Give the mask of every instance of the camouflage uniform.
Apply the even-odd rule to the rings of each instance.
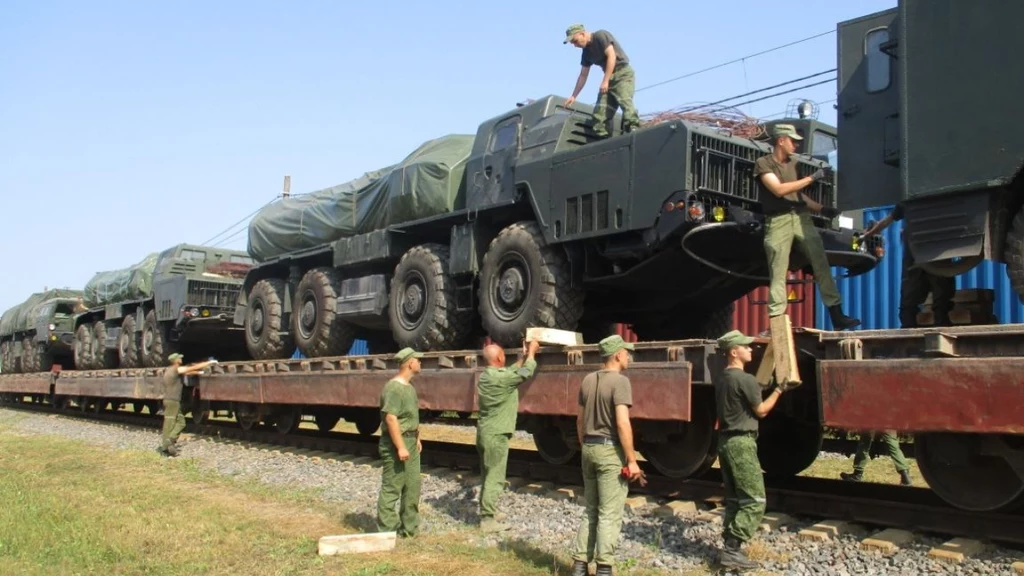
[[[854,458],[854,474],[843,473],[839,474],[844,480],[861,481],[863,476],[870,453],[871,447],[876,437],[885,445],[888,454],[901,478],[901,484],[907,486],[913,485],[909,474],[909,466],[903,454],[895,431],[885,431],[878,434],[871,432],[861,432]]]
[[[161,442],[158,451],[163,454],[177,455],[175,444],[180,434],[186,428],[186,422],[181,410],[181,403],[183,388],[182,378],[178,371],[178,366],[174,364],[165,369],[162,380],[163,388],[163,405],[164,417],[161,436]],[[178,353],[173,353],[168,358],[172,363],[183,356]]]
[[[479,416],[476,442],[481,464],[482,482],[480,497],[480,507],[481,527],[492,528],[499,497],[504,488],[509,442],[516,425],[519,397],[518,386],[533,375],[536,368],[536,360],[527,357],[521,367],[487,367],[480,376],[477,387],[479,400]]]
[[[379,452],[382,462],[382,480],[377,505],[377,528],[379,532],[395,531],[402,537],[413,537],[418,533],[421,478],[420,473],[420,453],[417,447],[419,416],[418,397],[414,387],[397,379],[391,379],[385,385],[380,394],[381,434],[379,442]],[[397,418],[405,447],[410,454],[404,462],[399,459],[397,447],[393,444],[385,418],[387,414],[392,414]],[[400,362],[423,355],[408,349],[404,349],[394,356]],[[394,509],[399,503],[399,513]]]

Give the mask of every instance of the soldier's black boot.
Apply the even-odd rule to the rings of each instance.
[[[863,480],[861,472],[857,471],[851,473],[841,472],[840,475],[843,480],[848,481],[859,482]]]
[[[613,576],[612,566],[611,565],[597,564],[596,576]]]
[[[861,324],[860,320],[847,316],[843,313],[841,305],[828,306],[828,309],[831,321],[834,328],[838,330],[843,330],[855,327]]]
[[[910,475],[909,470],[904,470],[899,472],[901,480],[900,485],[905,486],[912,486],[912,481]]]
[[[742,551],[740,540],[730,537],[725,539],[725,545],[720,557],[719,562],[723,567],[741,570],[746,570],[753,569],[758,567],[758,563],[749,559],[746,554]]]
[[[588,576],[588,565],[585,561],[575,560],[571,570],[571,576]]]

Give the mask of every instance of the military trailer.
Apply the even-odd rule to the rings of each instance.
[[[905,237],[915,261],[928,272],[947,277],[964,273],[985,259],[1004,263],[1015,292],[1024,299],[1024,148],[1020,103],[1024,90],[1024,79],[1013,55],[1024,51],[1024,37],[1019,30],[1024,4],[1016,1],[966,2],[951,0],[900,0],[897,7],[838,24],[839,85],[838,128],[843,144],[839,208],[844,209],[884,206],[905,201]]]
[[[240,330],[232,324],[232,317],[242,280],[253,260],[244,252],[180,243],[159,253],[154,253],[129,268],[98,273],[86,284],[83,301],[88,310],[75,316],[73,347],[76,368],[81,369],[156,367],[166,365],[168,354],[177,351],[216,356],[226,359],[243,357],[245,349]]]
[[[74,309],[83,292],[69,289],[53,289],[33,294],[25,301],[7,310],[0,319],[0,364],[4,373],[26,373],[48,371],[56,364],[69,368],[73,368],[73,357]]]
[[[754,160],[771,152],[767,144],[680,119],[657,123],[623,135],[615,122],[611,138],[599,139],[591,132],[592,108],[581,105],[567,110],[564,97],[546,96],[481,123],[476,135],[449,135],[426,143],[401,162],[333,188],[281,200],[254,216],[249,228],[249,252],[258,263],[247,274],[233,321],[244,328],[246,343],[253,359],[286,358],[297,348],[309,358],[345,354],[356,337],[366,338],[373,353],[409,346],[422,350],[448,350],[475,344],[485,334],[501,345],[517,346],[530,326],[582,330],[589,342],[607,333],[612,323],[630,323],[642,340],[716,336],[729,328],[733,301],[768,281],[760,204],[753,176]],[[877,246],[860,243],[856,232],[816,217],[831,263],[857,275],[874,268]],[[835,132],[812,119],[789,119],[808,135],[803,145],[812,148],[817,134],[834,139]],[[830,176],[805,191],[824,206],[836,206],[836,190]],[[805,177],[826,163],[804,156],[798,172]],[[794,249],[791,269],[808,269],[808,262]]]

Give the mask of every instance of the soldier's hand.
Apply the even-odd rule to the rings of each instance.
[[[571,107],[572,103],[573,105],[575,101],[575,97],[570,97],[566,100],[565,107]]]
[[[630,473],[629,480],[631,482],[638,482],[642,486],[646,486],[646,478],[644,472],[641,470],[636,462],[633,462],[628,464],[629,475]]]
[[[609,82],[607,81],[603,81],[600,86],[600,93],[604,94],[608,92],[610,88]]]
[[[826,170],[822,169],[818,169],[818,170],[814,172],[811,176],[812,180],[819,181],[825,178],[827,174]]]
[[[408,460],[410,456],[409,451],[405,447],[401,447],[398,451],[398,459],[404,462]]]
[[[535,339],[527,344],[527,354],[535,354],[539,350],[540,344]]]
[[[422,453],[422,443],[420,439],[417,439],[417,451],[418,453]]]

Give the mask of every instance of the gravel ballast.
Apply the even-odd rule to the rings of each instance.
[[[1012,562],[1024,560],[1023,553],[999,547],[960,564],[942,563],[927,557],[928,550],[943,543],[944,539],[919,536],[914,543],[890,556],[859,550],[860,538],[845,535],[824,543],[801,541],[795,532],[814,522],[804,519],[791,526],[769,533],[761,533],[752,545],[752,554],[761,561],[763,571],[796,576],[819,574],[854,575],[875,574],[1013,574]],[[331,459],[314,460],[284,451],[264,450],[198,437],[182,444],[180,458],[191,459],[202,470],[290,489],[303,488],[322,489],[322,499],[341,504],[360,526],[371,530],[380,479],[380,468]],[[721,521],[692,518],[663,519],[652,514],[653,506],[636,514],[627,511],[617,557],[622,564],[662,569],[672,574],[708,563],[721,545]],[[544,551],[567,557],[583,514],[583,508],[574,502],[529,494],[505,491],[500,504],[512,529],[494,537],[470,531],[470,537],[484,546],[502,545],[517,539]],[[56,415],[38,414],[0,408],[0,425],[20,434],[47,435],[81,441],[92,446],[121,450],[154,451],[158,441],[158,431],[96,422]],[[469,528],[477,523],[475,498],[479,488],[465,487],[450,474],[428,475],[423,479],[421,507],[423,533],[436,533]]]

